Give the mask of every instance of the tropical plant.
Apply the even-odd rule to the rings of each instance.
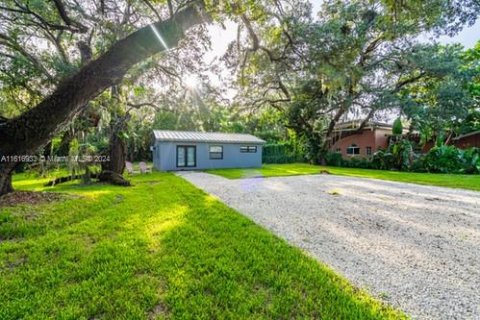
[[[412,164],[413,158],[413,147],[411,142],[407,139],[402,139],[394,143],[389,146],[389,150],[393,157],[394,161],[394,167],[399,170],[408,170]]]
[[[395,119],[395,120],[393,124],[392,130],[392,134],[396,136],[399,136],[403,134],[403,126],[402,122],[400,118]]]
[[[377,151],[373,154],[372,161],[372,167],[376,169],[386,170],[390,170],[394,168],[395,166],[395,161],[394,157],[390,151],[386,150],[382,150],[382,149]]]
[[[464,167],[462,170],[463,173],[474,174],[479,174],[480,172],[480,148],[471,148],[461,152]]]

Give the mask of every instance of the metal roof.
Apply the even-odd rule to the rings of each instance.
[[[265,141],[256,137],[252,135],[246,134],[220,133],[214,132],[200,132],[178,131],[154,130],[155,141],[187,142],[204,142],[227,143],[244,143],[265,144]]]

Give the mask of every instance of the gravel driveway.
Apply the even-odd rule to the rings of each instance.
[[[415,319],[480,319],[480,192],[408,184],[369,179],[345,177],[330,175],[318,175],[230,180],[217,176],[199,172],[183,172],[179,174],[198,187],[218,197],[224,202],[291,243],[305,250],[372,294],[389,303],[404,310]]]

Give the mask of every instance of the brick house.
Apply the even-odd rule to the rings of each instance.
[[[354,157],[370,158],[376,150],[387,148],[389,139],[392,135],[392,125],[378,122],[368,122],[361,131],[357,130],[362,122],[357,120],[358,121],[350,121],[337,124],[333,133],[330,151],[341,153],[343,158]]]
[[[370,158],[374,153],[380,149],[385,149],[389,146],[389,141],[392,136],[392,125],[378,122],[368,122],[363,129],[359,131],[358,129],[362,121],[360,120],[355,120],[337,124],[333,133],[330,151],[341,153],[343,158],[357,157]],[[480,148],[480,131],[473,132],[458,136],[452,139],[448,144],[456,146],[457,148],[464,149],[475,147]],[[429,141],[421,148],[421,152],[426,153],[435,145],[434,141]],[[419,134],[411,134],[408,139],[419,142]],[[409,131],[404,128],[404,135]]]

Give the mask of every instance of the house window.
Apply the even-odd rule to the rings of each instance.
[[[209,150],[210,159],[223,159],[223,146],[211,146],[210,145]]]
[[[243,153],[256,153],[257,151],[257,146],[241,146],[240,148],[240,152]]]
[[[346,151],[347,153],[347,155],[359,155],[360,153],[360,148],[355,144],[350,145],[352,146],[347,147]]]
[[[372,155],[372,148],[370,147],[366,147],[366,154],[368,155]]]
[[[194,146],[177,146],[177,167],[195,167],[196,165],[196,147]]]
[[[336,151],[337,153],[341,153],[341,148],[337,148]]]

